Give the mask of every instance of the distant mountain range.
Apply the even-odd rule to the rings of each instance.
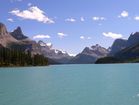
[[[51,63],[55,64],[81,64],[94,63],[98,58],[105,57],[108,53],[109,51],[106,49],[98,45],[98,44],[94,46],[88,47],[85,48],[82,52],[78,54],[74,57],[75,56],[70,56],[67,52],[52,48],[52,45],[48,46],[45,42],[41,41],[41,40],[37,42],[28,38],[27,36],[23,34],[21,27],[17,27],[13,32],[8,32],[5,25],[2,23],[0,23],[0,45],[6,48],[15,49],[19,49],[23,51],[29,50],[30,52],[31,50],[31,54],[34,55],[38,54],[43,55],[48,58]]]
[[[31,51],[31,54],[34,55],[38,54],[43,55],[49,59],[50,63],[55,64],[55,63],[57,64],[62,63],[66,63],[74,57],[72,56],[70,56],[67,52],[61,51],[57,49],[53,49],[51,44],[51,46],[49,46],[45,43],[43,41],[39,41],[37,42],[28,38],[27,36],[23,34],[21,27],[17,27],[13,32],[8,32],[6,26],[2,23],[0,23],[0,46],[11,49],[20,49],[22,51],[27,51],[27,50]]]
[[[94,46],[89,47],[91,48],[87,47],[80,53],[75,56],[70,62],[70,63],[79,64],[89,64],[93,63],[99,58],[107,56],[107,54],[110,52],[108,50],[103,47],[101,47],[101,46],[97,44]]]
[[[37,42],[33,40],[32,40],[25,35],[24,34],[22,31],[21,27],[17,27],[13,32],[8,32],[6,26],[2,23],[0,23],[0,48],[17,49],[26,52],[26,51],[30,51],[32,55],[36,55],[37,54],[45,56],[48,60],[50,64],[91,64],[96,62],[97,63],[110,63],[125,62],[129,62],[130,60],[134,61],[138,62],[137,61],[139,57],[139,32],[133,33],[130,36],[127,40],[123,39],[117,39],[113,42],[112,46],[108,49],[104,48],[97,44],[90,47],[85,47],[82,52],[78,54],[75,56],[70,56],[67,52],[56,49],[53,49],[53,45],[46,45],[48,44],[42,41],[41,40]],[[136,61],[135,59],[136,57]]]

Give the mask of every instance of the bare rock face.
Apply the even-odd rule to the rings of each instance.
[[[6,26],[2,23],[0,23],[0,36],[2,36],[8,34],[8,32]]]
[[[0,23],[0,36],[2,36],[6,34],[8,34],[6,27],[3,23]]]
[[[103,47],[99,46],[101,45],[95,44],[97,45],[94,45],[90,47],[86,47],[82,52],[82,54],[84,54],[92,56],[98,58],[99,57],[103,57],[107,56],[108,52],[108,50]]]
[[[23,34],[21,27],[17,27],[14,31],[10,33],[15,39],[19,40],[23,40],[29,38]]]
[[[68,63],[70,59],[71,60],[73,57],[68,54],[67,52],[56,49],[54,49],[52,48],[52,44],[50,45],[46,45],[48,44],[42,41],[38,41],[38,43],[39,47],[38,47],[40,50],[41,54],[45,55],[44,56],[53,60],[60,63]]]
[[[116,39],[111,47],[111,51],[110,51],[109,55],[112,56],[121,51],[129,47],[132,47],[139,44],[139,32],[134,32],[136,33],[132,33],[127,40],[123,39]]]
[[[134,32],[136,33],[132,33],[128,39],[127,42],[126,47],[134,46],[135,45],[139,44],[139,32]]]
[[[126,49],[127,40],[121,39],[117,39],[113,42],[113,46],[112,44],[110,51],[111,50],[109,54],[111,56],[124,49],[125,47]]]
[[[92,64],[93,63],[99,58],[107,56],[108,52],[109,53],[108,49],[105,48],[100,46],[101,45],[95,44],[97,45],[94,45],[90,47],[85,47],[83,51],[75,56],[70,62],[70,63],[81,64]]]
[[[7,47],[9,44],[14,43],[18,43],[18,41],[9,34],[7,30],[5,25],[2,23],[0,23],[0,44],[5,47]]]

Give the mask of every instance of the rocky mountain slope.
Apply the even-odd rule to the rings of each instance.
[[[50,45],[48,46],[45,42],[41,41],[38,42],[38,43],[40,46],[40,52],[45,56],[57,62],[62,63],[68,63],[70,59],[71,60],[73,57],[74,56],[70,56],[67,52],[56,49],[51,48],[54,46]]]
[[[75,56],[70,62],[70,63],[79,64],[89,64],[87,63],[92,64],[93,63],[99,58],[107,56],[107,54],[110,52],[108,50],[103,47],[101,47],[101,46],[97,44],[94,46],[89,47],[91,48],[87,47],[80,53]]]
[[[0,23],[0,44],[5,47],[9,47],[10,45],[19,43],[21,43],[17,40],[12,36],[10,34],[7,30],[5,25],[2,23]]]
[[[117,39],[117,40],[116,40],[112,46],[112,48],[113,48],[108,57],[105,57],[97,60],[96,63],[114,63],[112,62],[118,63],[122,63],[126,62],[124,63],[131,62],[139,62],[139,32],[137,32],[135,33],[130,35],[128,39],[128,40]],[[115,53],[112,53],[113,50],[113,52],[116,51]],[[119,40],[121,41],[117,41],[118,40]],[[116,42],[116,46],[115,43],[115,42]]]
[[[139,61],[139,32],[133,33],[131,34],[127,40],[123,39],[116,39],[112,45],[110,49],[110,50],[100,46],[100,45],[97,44],[93,46],[84,48],[82,52],[78,54],[74,57],[69,55],[67,52],[56,49],[53,48],[53,45],[49,45],[46,43],[42,41],[36,41],[32,40],[25,35],[22,31],[21,27],[17,27],[13,32],[8,32],[5,25],[2,23],[0,23],[0,48],[4,48],[15,49],[21,50],[25,52],[30,51],[32,55],[38,55],[36,54],[42,55],[49,59],[50,62],[54,64],[56,63],[65,64],[69,63],[70,64],[85,64],[94,63],[97,59],[97,61],[101,61],[102,64],[104,61],[105,63],[110,62],[108,63],[112,62],[116,63],[117,62],[128,62],[132,60],[132,61],[137,62]],[[101,60],[100,59],[101,57]]]
[[[110,56],[114,55],[120,51],[126,48],[131,47],[139,43],[139,32],[135,32],[137,33],[132,33],[127,40],[123,39],[116,39],[111,47],[111,50],[109,54]]]
[[[23,34],[21,27],[18,27],[12,32],[9,33],[16,39],[19,40],[23,40],[29,38]]]
[[[37,42],[28,38],[28,37],[23,34],[21,27],[17,27],[13,32],[8,32],[5,25],[2,23],[0,23],[0,46],[7,48],[14,49],[16,49],[21,50],[27,52],[25,51],[30,51],[32,55],[32,56],[37,54],[42,55],[43,55],[49,59],[51,63],[56,63],[54,62],[61,63],[65,63],[69,62],[70,59],[74,57],[70,56],[67,52],[65,52],[55,49],[53,49],[52,46],[48,46],[47,44],[42,41],[39,41]]]
[[[111,56],[115,54],[121,50],[125,48],[126,48],[126,46],[127,40],[121,39],[116,39],[113,44],[110,50],[111,50],[109,54],[110,56],[111,54]]]

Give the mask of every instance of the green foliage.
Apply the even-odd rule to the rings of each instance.
[[[30,51],[25,52],[20,50],[13,49],[9,49],[5,48],[1,47],[3,48],[0,48],[0,66],[41,66],[48,65],[48,59],[43,56],[38,54],[36,55],[34,55],[32,56]]]
[[[103,57],[105,58],[101,58],[96,61],[95,64],[103,64],[116,63],[139,63],[139,57],[134,57],[126,59],[122,59],[121,57],[121,59],[114,57]]]
[[[123,63],[123,61],[119,59],[112,57],[103,57],[105,58],[101,58],[96,61],[95,64],[102,64],[115,63]]]

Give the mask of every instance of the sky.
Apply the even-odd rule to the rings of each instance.
[[[88,47],[93,45],[98,44],[106,48],[110,47],[115,39],[120,38],[127,39],[132,32],[139,31],[139,10],[138,3],[139,5],[139,0],[83,0],[1,0],[0,7],[0,22],[4,23],[7,27],[8,31],[13,31],[19,25],[22,29],[24,34],[30,38],[37,41],[42,40],[47,43],[53,45],[53,48],[60,49],[66,51],[71,54],[76,54],[82,51],[84,47]]]

